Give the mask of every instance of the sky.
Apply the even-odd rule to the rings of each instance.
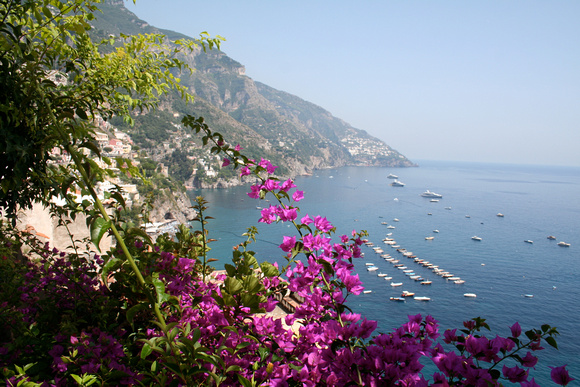
[[[320,0],[215,0],[202,2],[195,0],[137,0],[136,6],[126,1],[127,8],[152,25],[196,37],[203,31],[226,38],[221,50],[244,66],[248,77],[318,105],[356,128],[366,130],[412,160],[443,160],[502,163],[580,166],[580,2],[557,0],[464,1]]]

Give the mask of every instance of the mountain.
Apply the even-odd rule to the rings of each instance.
[[[136,125],[132,128],[124,127],[120,120],[112,123],[129,133],[142,149],[147,149],[156,157],[155,161],[171,165],[179,159],[190,160],[181,170],[194,171],[189,177],[187,172],[180,177],[194,186],[211,186],[218,179],[232,177],[219,168],[219,160],[214,160],[196,144],[195,138],[178,132],[180,119],[184,114],[201,115],[212,129],[221,133],[231,144],[239,143],[249,156],[269,158],[274,164],[281,166],[280,173],[287,175],[295,175],[309,173],[316,169],[338,167],[348,165],[362,165],[408,167],[416,165],[380,140],[359,129],[355,128],[318,106],[288,93],[274,89],[245,75],[245,67],[221,51],[196,49],[183,58],[190,66],[196,69],[192,74],[180,74],[182,84],[187,86],[196,97],[195,103],[187,105],[176,96],[170,96],[161,103],[161,112],[152,112],[136,118]],[[162,33],[172,40],[187,37],[180,33],[154,28],[124,7],[123,0],[106,0],[100,7],[102,12],[93,23],[94,34],[98,37],[105,37],[111,34]],[[160,142],[170,142],[169,152],[158,152]],[[186,157],[171,157],[176,148]],[[213,173],[204,175],[211,163]]]

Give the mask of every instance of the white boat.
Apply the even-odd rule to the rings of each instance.
[[[420,196],[430,198],[442,198],[442,195],[432,192],[428,190],[425,191],[425,192],[420,195]]]
[[[385,277],[389,275],[385,273],[384,273],[380,273],[379,272],[378,277]]]
[[[558,246],[566,247],[570,247],[570,244],[562,241],[560,241],[559,243],[558,241]]]
[[[531,294],[525,294],[524,297],[528,298],[532,298],[535,296]]]
[[[450,210],[453,208],[449,207],[445,207],[445,210]]]
[[[466,282],[463,280],[457,280],[453,282],[456,284],[463,284]]]
[[[425,240],[434,240],[434,237],[432,236],[428,236],[430,237],[425,237]]]
[[[407,267],[403,265],[404,266],[397,266],[398,269],[403,270],[407,269]]]
[[[405,273],[409,273],[414,271],[414,269],[406,269],[402,271]]]
[[[466,293],[465,292],[464,297],[472,298],[476,298],[477,297],[475,293]]]
[[[386,227],[388,228],[386,229],[395,229],[395,226],[390,225]]]
[[[366,294],[372,293],[372,290],[364,290],[363,293]]]
[[[482,241],[482,238],[477,236],[474,236],[470,239],[477,241]]]
[[[428,280],[427,281],[423,281],[419,284],[424,285],[431,285],[432,283],[432,281]]]
[[[394,187],[404,187],[405,185],[406,184],[396,179],[390,184],[390,185]]]
[[[399,219],[398,218],[394,218],[393,221],[395,222],[399,222]]]
[[[406,300],[404,298],[398,297],[390,297],[391,302],[392,301],[396,301],[403,302]]]
[[[392,179],[398,179],[398,176],[393,174],[389,174],[387,177],[387,178]]]
[[[439,231],[440,230],[437,229],[433,230],[433,233],[439,233]]]
[[[414,292],[410,292],[405,290],[403,291],[402,292],[401,297],[411,297],[415,295],[415,293]]]
[[[421,301],[430,301],[431,299],[431,298],[423,296],[416,296],[415,295],[414,300]]]
[[[413,275],[409,277],[410,279],[417,280],[421,280],[421,279],[420,275]]]
[[[392,280],[393,277],[389,276],[383,278],[386,280]]]
[[[431,199],[430,202],[439,202],[439,199]]]
[[[533,244],[533,241],[531,240],[525,240],[524,242],[526,243]]]
[[[369,266],[368,268],[367,266],[367,270],[370,272],[378,270],[379,268],[375,266]]]
[[[500,213],[499,213],[495,216],[500,217],[504,217],[504,214]]]
[[[547,237],[547,239],[552,240],[556,240],[556,237],[551,235]]]
[[[465,215],[465,218],[470,218],[470,215]]]
[[[456,281],[461,280],[461,278],[456,276],[451,276],[453,277],[449,277],[448,280],[452,281]]]
[[[366,266],[374,266],[374,263],[365,263]]]
[[[403,283],[401,282],[397,283],[393,282],[390,284],[392,287],[398,287],[403,285]]]

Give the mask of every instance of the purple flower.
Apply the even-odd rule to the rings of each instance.
[[[225,167],[229,165],[230,164],[230,160],[228,158],[224,158],[223,160],[222,167]]]
[[[516,338],[520,336],[521,334],[521,328],[518,322],[517,322],[510,327],[511,331],[512,337]]]
[[[280,188],[282,191],[287,192],[292,188],[296,187],[296,186],[291,179],[287,179],[282,185]]]
[[[527,380],[528,373],[529,372],[525,370],[516,366],[514,367],[508,367],[504,365],[505,366],[501,369],[503,374],[510,382],[514,383],[518,383],[523,382]]]
[[[292,196],[293,200],[296,202],[298,202],[304,198],[304,193],[303,191],[297,190]]]
[[[538,361],[538,358],[532,355],[531,352],[528,352],[525,357],[522,358],[522,365],[525,367],[535,367]]]
[[[293,237],[284,236],[284,238],[283,243],[279,245],[280,249],[286,252],[290,252],[295,245],[296,243],[296,238],[295,236]]]
[[[313,223],[313,220],[307,215],[305,216],[301,219],[301,223],[305,225],[307,225]]]
[[[238,143],[234,148],[235,151],[239,151],[243,149]]]
[[[551,372],[551,377],[553,381],[557,384],[565,386],[575,379],[571,378],[569,375],[568,371],[565,369],[566,365],[558,367],[549,367],[552,369]]]
[[[331,223],[325,218],[327,217],[316,216],[314,220],[314,223],[317,229],[323,232],[327,232],[331,230],[333,227]]]

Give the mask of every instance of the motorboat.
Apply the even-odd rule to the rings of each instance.
[[[465,282],[466,281],[459,279],[461,280],[458,280],[452,281],[456,284],[464,284]]]
[[[525,294],[524,297],[527,298],[532,298],[535,296],[531,294]]]
[[[364,290],[363,293],[366,294],[372,293],[372,290]]]
[[[390,185],[394,187],[404,187],[405,185],[406,184],[396,179],[390,184]]]
[[[547,239],[552,240],[556,240],[556,237],[552,235],[551,235],[547,237]]]
[[[374,266],[374,263],[365,263],[366,266]]]
[[[415,295],[414,300],[421,301],[430,301],[431,299],[430,297],[422,296],[416,296]]]
[[[434,240],[434,237],[432,236],[428,236],[430,237],[425,237],[425,240]]]
[[[414,271],[414,269],[406,269],[402,271],[405,273],[409,273]]]
[[[439,202],[439,199],[431,199],[430,202],[435,202],[433,203],[438,202]]]
[[[393,301],[405,302],[405,299],[401,297],[390,297],[390,300]]]
[[[465,215],[465,218],[471,218],[470,215]]]
[[[384,273],[380,273],[379,272],[378,277],[385,277],[389,275],[385,273]]]
[[[395,222],[399,222],[399,219],[398,218],[394,218],[393,221]]]
[[[477,297],[475,293],[466,293],[465,292],[464,297],[472,298],[476,298]]]
[[[562,241],[560,241],[559,243],[558,241],[558,246],[565,247],[570,247],[570,244]]]
[[[392,280],[393,277],[392,276],[388,276],[383,278],[386,280]]]
[[[531,240],[525,240],[524,242],[526,243],[533,244],[533,241]]]
[[[439,233],[439,231],[440,230],[437,229],[433,230],[433,233]]]
[[[499,213],[495,216],[500,217],[504,217],[504,214],[500,213]]]
[[[401,295],[401,297],[411,297],[415,295],[415,293],[413,292],[411,292],[404,290]]]
[[[392,179],[398,179],[398,176],[393,174],[389,174],[387,177],[387,178]]]
[[[388,228],[386,229],[395,229],[395,226],[390,225],[386,227]]]
[[[369,266],[368,268],[367,266],[367,270],[370,272],[378,270],[379,268],[375,266]]]
[[[425,192],[420,195],[420,196],[430,198],[442,198],[442,195],[432,192],[428,190],[425,191]]]
[[[393,282],[390,284],[392,287],[398,287],[403,285],[403,283],[401,282],[397,283]]]
[[[477,241],[482,241],[482,238],[477,236],[474,236],[470,239]]]
[[[423,281],[419,284],[424,285],[431,285],[432,283],[432,281],[430,280],[426,280],[428,281]]]
[[[445,210],[450,210],[453,208],[449,207],[445,207]]]

